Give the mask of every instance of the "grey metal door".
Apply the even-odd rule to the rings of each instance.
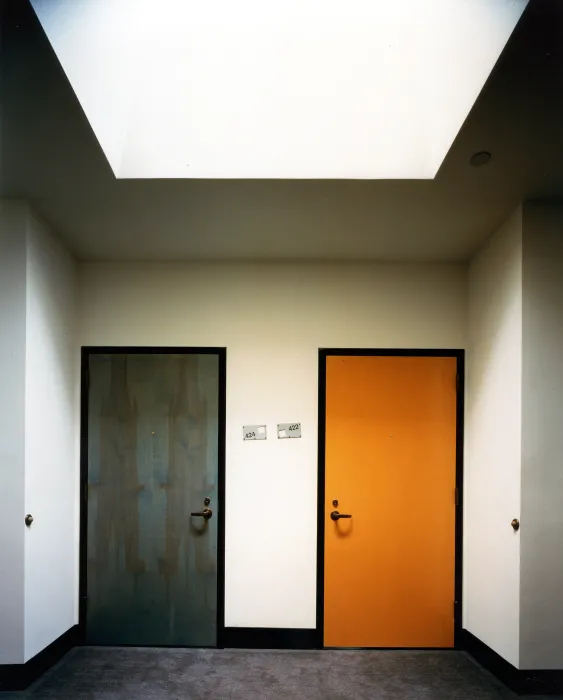
[[[217,636],[217,546],[218,528],[219,356],[215,354],[115,354],[90,354],[89,359],[88,422],[87,443],[87,563],[86,642],[91,644],[124,645],[216,646]]]

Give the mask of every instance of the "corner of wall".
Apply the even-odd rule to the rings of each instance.
[[[520,547],[509,523],[520,511],[521,448],[522,306],[522,209],[520,205],[472,259],[468,271],[468,335],[465,420],[464,499],[464,587],[463,626],[471,633],[516,667],[519,663]]]
[[[71,254],[45,223],[29,209],[26,220],[25,398],[25,509],[35,517],[34,525],[25,533],[24,600],[24,661],[30,659],[74,625],[77,620],[78,594],[77,576],[78,564],[78,455],[76,435],[78,431],[76,316],[76,264]]]

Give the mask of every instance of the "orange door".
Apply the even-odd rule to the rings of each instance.
[[[324,611],[324,645],[331,647],[453,647],[454,635],[456,427],[456,357],[327,356],[326,361],[325,550]],[[352,515],[351,519],[331,519],[332,511]]]

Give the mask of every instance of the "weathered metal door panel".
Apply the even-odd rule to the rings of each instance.
[[[217,582],[219,395],[219,355],[210,354],[119,354],[91,354],[89,360],[88,440],[87,596],[86,641],[91,644],[130,645],[215,646],[217,630]],[[201,513],[207,508],[206,517],[190,514]]]

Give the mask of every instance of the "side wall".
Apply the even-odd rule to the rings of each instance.
[[[24,652],[24,595],[22,583],[24,575],[24,506],[25,412],[24,396],[26,327],[25,322],[26,300],[25,270],[26,264],[26,225],[27,207],[20,203],[0,201],[0,325],[1,331],[0,356],[0,582],[0,664],[22,663]]]
[[[471,262],[468,280],[468,340],[465,433],[464,498],[464,627],[516,667],[519,663],[520,538],[510,526],[511,519],[520,517],[521,442],[522,308],[522,211],[520,207]]]
[[[298,264],[81,264],[80,343],[86,345],[227,346],[227,405],[226,600],[226,626],[312,628],[316,625],[316,517],[318,348],[325,347],[465,348],[466,297],[465,268],[457,265]],[[276,440],[276,423],[301,421],[303,437],[299,440]],[[268,439],[263,442],[242,442],[242,425],[267,423]]]
[[[42,223],[30,215],[27,221],[27,268],[25,380],[25,509],[36,519],[25,535],[25,660],[31,658],[77,622],[77,560],[78,538],[77,528],[78,496],[78,350],[75,333],[76,274],[74,260],[63,246]]]
[[[521,588],[520,614],[521,618],[520,666],[524,669],[563,669],[563,207],[528,204],[524,205],[523,332],[523,395],[522,471]]]

